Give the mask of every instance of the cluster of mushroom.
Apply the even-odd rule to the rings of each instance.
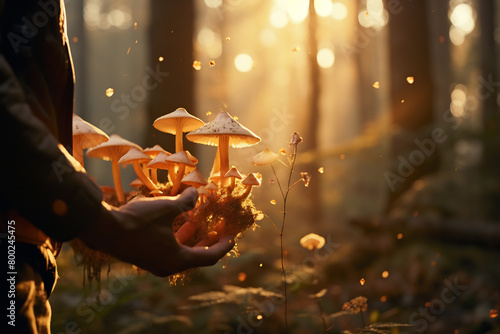
[[[139,178],[130,185],[142,187],[148,190],[148,196],[177,195],[182,187],[192,186],[197,188],[200,194],[200,203],[204,203],[209,196],[219,196],[225,194],[237,196],[242,200],[248,198],[253,186],[260,186],[260,178],[252,172],[245,177],[234,167],[229,168],[229,146],[236,148],[252,146],[260,142],[260,138],[237,121],[225,111],[218,113],[214,120],[206,124],[198,118],[189,114],[183,107],[178,109],[155,120],[153,126],[160,131],[175,135],[176,153],[172,154],[164,150],[158,145],[143,150],[141,147],[114,134],[109,137],[102,131],[75,115],[73,121],[74,154],[83,166],[83,157],[82,150],[88,148],[87,156],[111,161],[113,173],[114,185],[118,201],[121,205],[126,201],[122,188],[119,165],[132,164],[135,172]],[[207,181],[196,168],[198,160],[187,151],[183,149],[183,132],[190,132],[186,135],[187,139],[194,142],[218,147],[211,175]],[[163,183],[158,182],[157,169],[168,170],[168,182]]]

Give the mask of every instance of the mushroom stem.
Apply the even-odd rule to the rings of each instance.
[[[211,173],[209,174],[211,175],[216,174],[214,173],[220,172],[220,150],[218,146],[217,148],[216,155],[214,161]]]
[[[185,170],[185,165],[183,164],[181,164],[177,173],[173,186],[171,190],[171,196],[176,196],[180,187],[181,181],[183,177]]]
[[[115,189],[118,200],[120,204],[124,203],[125,199],[122,187],[120,173],[120,167],[118,163],[118,159],[114,159],[113,161],[112,159],[112,170]]]
[[[73,157],[79,162],[82,167],[84,167],[83,149],[82,149],[80,145],[74,145],[73,150]]]
[[[182,122],[179,120],[178,119],[176,126],[176,133],[175,137],[176,145],[176,153],[179,152],[183,151],[183,131]]]
[[[246,189],[245,190],[241,196],[241,199],[246,199],[250,194],[253,186],[251,185],[245,185]]]
[[[133,167],[135,172],[139,178],[143,183],[149,190],[154,190],[158,189],[156,185],[151,181],[151,179],[144,174],[143,170],[140,165],[139,162],[133,162]]]
[[[151,168],[150,171],[151,176],[153,183],[158,184],[158,176],[157,169],[155,168]]]
[[[230,177],[230,188],[231,190],[234,189],[235,185],[235,179],[237,178],[233,177]]]
[[[226,181],[225,175],[229,170],[229,158],[228,154],[229,142],[229,136],[225,135],[219,137],[219,142],[218,147],[220,159],[220,173],[221,179],[220,183],[221,187],[225,186],[227,182]]]

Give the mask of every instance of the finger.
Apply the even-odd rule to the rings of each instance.
[[[179,197],[175,200],[176,202],[177,207],[180,211],[181,213],[186,212],[191,210],[195,207],[198,197],[199,194],[197,190],[193,187],[189,187],[181,193]]]
[[[216,233],[218,232],[212,232],[208,233],[208,238],[202,240],[195,245],[195,247],[207,246],[211,246],[215,244],[219,239],[219,234]]]
[[[234,241],[232,237],[228,235],[221,237],[219,241],[215,244],[209,247],[196,247],[192,248],[185,246],[183,246],[188,258],[187,265],[191,267],[209,266],[214,264],[234,247]]]
[[[196,230],[196,228],[195,224],[189,221],[185,223],[184,223],[175,234],[175,237],[180,244],[184,244],[191,239],[191,237],[195,234]]]

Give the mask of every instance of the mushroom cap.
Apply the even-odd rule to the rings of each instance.
[[[101,130],[93,125],[87,122],[77,115],[73,114],[73,137],[78,137],[80,141],[82,149],[85,149],[97,146],[98,145],[109,140],[109,136]]]
[[[261,141],[261,138],[259,137],[250,130],[242,125],[225,111],[219,112],[214,120],[195,130],[187,134],[186,137],[190,141],[202,144],[214,146],[218,146],[220,136],[229,136],[229,145],[234,148],[248,147],[256,144]]]
[[[213,181],[215,183],[219,183],[221,178],[220,173],[221,172],[218,172],[213,174],[209,177],[209,181]]]
[[[145,148],[142,152],[146,154],[152,158],[156,157],[159,153],[164,152],[165,152],[169,153],[165,150],[159,145],[156,145],[150,148]]]
[[[138,178],[134,180],[130,183],[131,188],[132,187],[135,188],[139,188],[139,187],[144,185],[142,181]]]
[[[181,181],[181,182],[195,187],[207,185],[208,183],[197,169],[196,169],[185,175]]]
[[[107,142],[104,142],[97,146],[89,149],[87,152],[87,156],[93,158],[99,158],[107,161],[116,159],[117,160],[127,153],[131,147],[135,147],[140,150],[142,150],[141,147],[129,141],[124,139],[118,135],[113,134]]]
[[[191,161],[195,164],[199,163],[198,162],[198,159],[192,155],[189,151],[185,150],[187,151],[185,151]]]
[[[168,156],[165,160],[165,162],[175,163],[181,165],[179,164],[183,164],[187,166],[195,166],[195,165],[189,158],[189,157],[185,151],[181,151]]]
[[[254,173],[250,173],[245,179],[240,182],[245,185],[260,186],[261,184],[261,183],[260,179],[255,176]]]
[[[228,178],[231,177],[239,179],[242,179],[243,177],[239,171],[238,171],[236,167],[233,166],[225,175],[224,177]]]
[[[204,187],[208,190],[217,190],[218,188],[218,187],[215,182],[211,181],[209,182],[211,183],[207,183],[209,184]]]
[[[158,196],[162,196],[165,194],[159,189],[155,189],[151,191],[150,190],[149,194],[155,197]]]
[[[190,114],[183,108],[179,108],[174,111],[158,118],[154,121],[153,126],[160,131],[176,135],[176,129],[179,122],[182,126],[183,132],[186,132],[194,130],[204,125],[204,122],[200,119]]]
[[[261,166],[273,163],[277,160],[279,156],[267,148],[266,149],[256,155],[252,158],[252,163],[257,166]]]
[[[198,188],[197,189],[199,194],[202,195],[208,195],[209,193],[206,188],[207,187],[201,186]]]
[[[135,162],[143,163],[144,162],[152,160],[151,157],[144,153],[140,150],[135,147],[131,147],[128,152],[119,159],[118,163],[121,164],[131,164]]]
[[[154,158],[148,163],[147,167],[149,168],[164,169],[168,169],[172,167],[172,163],[165,160],[167,159],[170,154],[171,153],[164,151],[166,152],[161,152]]]
[[[318,249],[322,248],[325,244],[325,239],[321,236],[314,233],[311,233],[301,238],[300,241],[301,246],[310,250]]]

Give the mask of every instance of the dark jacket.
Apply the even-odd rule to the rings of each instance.
[[[0,0],[0,172],[0,209],[4,216],[15,210],[50,237],[58,241],[66,241],[75,237],[96,218],[101,209],[102,194],[98,186],[83,172],[77,171],[65,156],[63,146],[71,153],[74,76],[65,27],[64,3],[56,0]]]

